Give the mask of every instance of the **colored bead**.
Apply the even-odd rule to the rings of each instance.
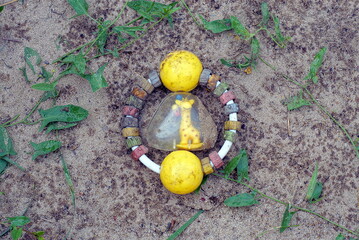
[[[139,130],[139,128],[133,127],[130,127],[122,129],[122,135],[123,137],[138,136],[140,135]]]
[[[214,172],[214,170],[210,163],[210,161],[208,157],[207,157],[203,159],[201,159],[201,160],[203,171],[205,175],[208,175]]]
[[[144,100],[147,96],[148,95],[146,91],[139,87],[134,87],[132,91],[132,94],[137,97],[141,99],[142,100]]]
[[[129,147],[129,149],[135,146],[138,146],[142,144],[142,142],[141,137],[137,136],[133,137],[130,137],[126,139],[126,144],[128,149]]]
[[[221,82],[215,89],[213,92],[215,95],[219,97],[220,96],[229,88],[229,85],[227,83],[223,82]]]
[[[211,74],[211,70],[207,69],[203,69],[203,70],[200,76],[200,85],[205,86],[206,86],[207,83],[209,79]]]
[[[129,105],[133,106],[139,109],[142,109],[144,102],[140,99],[132,95],[128,97],[126,101],[126,104]]]
[[[139,86],[143,89],[149,94],[151,94],[153,92],[154,88],[154,87],[147,79],[141,78],[138,83]]]
[[[216,87],[217,83],[220,79],[220,76],[218,75],[212,74],[209,79],[207,83],[207,88],[211,91],[213,91]]]
[[[239,107],[238,104],[234,103],[226,105],[225,105],[224,109],[225,113],[226,114],[228,115],[232,113],[237,113],[239,111]]]
[[[211,161],[216,169],[217,169],[223,166],[224,164],[224,163],[216,151],[214,151],[210,153],[209,156],[210,161]]]
[[[235,130],[239,131],[241,128],[241,122],[237,121],[226,121],[224,127],[225,130]]]
[[[136,127],[140,126],[138,124],[138,120],[137,118],[129,117],[123,117],[122,120],[122,128],[131,127]]]
[[[233,141],[234,143],[237,137],[237,133],[235,132],[230,131],[226,131],[225,130],[224,135],[225,140],[227,140],[233,143]]]
[[[220,101],[223,105],[230,101],[235,99],[236,98],[233,92],[232,91],[228,91],[224,93],[219,97]]]
[[[151,71],[149,75],[149,79],[151,83],[154,87],[158,87],[162,85],[161,81],[158,74],[154,69],[153,71]]]
[[[138,117],[139,113],[139,109],[136,108],[132,106],[124,106],[122,110],[123,115],[126,115],[136,117],[134,118]]]
[[[136,148],[136,149],[132,151],[131,156],[132,159],[134,160],[138,160],[140,157],[148,152],[148,148],[143,145],[140,145],[140,146]]]

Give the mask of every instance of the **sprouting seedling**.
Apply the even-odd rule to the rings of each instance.
[[[17,240],[21,238],[24,234],[25,233],[32,237],[31,238],[31,239],[44,240],[46,239],[42,236],[46,233],[43,231],[32,232],[28,230],[24,227],[24,226],[30,223],[31,221],[29,217],[23,216],[18,216],[14,217],[8,217],[6,218],[7,220],[3,222],[0,222],[2,224],[7,225],[9,226],[10,234],[12,240]],[[6,230],[5,234],[8,232]]]
[[[77,1],[73,0],[68,0],[68,2],[77,14],[74,17],[86,16],[95,22],[98,30],[94,39],[72,50],[53,62],[64,64],[66,69],[60,74],[60,78],[69,74],[74,74],[88,80],[94,92],[100,89],[108,86],[105,76],[103,75],[106,64],[99,67],[97,71],[93,71],[87,63],[96,58],[110,54],[115,57],[119,57],[119,52],[133,43],[144,35],[148,30],[152,28],[164,19],[167,19],[172,25],[172,14],[180,9],[175,1],[167,5],[160,3],[142,0],[126,2],[119,13],[114,20],[94,19],[89,13],[89,6],[86,0]],[[136,18],[121,26],[114,26],[122,15],[126,7],[131,8],[140,15]],[[118,43],[123,46],[118,48],[108,49],[106,48],[108,40],[111,36],[117,37]]]
[[[204,28],[214,33],[220,33],[226,31],[233,31],[235,35],[248,42],[250,47],[251,54],[248,56],[244,55],[242,60],[230,60],[220,59],[221,63],[229,67],[233,67],[241,69],[246,69],[245,72],[250,73],[250,68],[255,68],[258,62],[260,55],[260,43],[256,36],[259,32],[264,31],[279,47],[283,48],[290,39],[290,37],[284,37],[280,28],[280,22],[279,18],[269,12],[268,3],[262,3],[261,7],[262,15],[262,19],[259,25],[258,24],[259,28],[252,33],[241,22],[236,16],[232,16],[228,19],[217,20],[209,22],[205,20],[203,16],[200,16]],[[274,34],[271,30],[269,25],[273,22]]]

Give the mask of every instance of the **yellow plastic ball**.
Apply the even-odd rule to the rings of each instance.
[[[197,189],[200,185],[203,178],[203,174],[201,162],[199,158],[191,152],[183,150],[179,150],[172,152],[166,156],[161,165],[160,176],[161,181],[165,187],[167,189],[171,192],[177,194],[187,194],[192,192]]]
[[[160,68],[160,77],[163,85],[171,91],[176,92],[187,92],[192,90],[198,85],[201,73],[203,69],[201,62],[197,56],[191,52],[182,50],[169,53],[166,57],[161,63]]]

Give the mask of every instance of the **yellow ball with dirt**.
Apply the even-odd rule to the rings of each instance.
[[[183,50],[170,52],[162,62],[160,66],[160,77],[163,85],[171,91],[176,92],[187,92],[192,90],[198,85],[201,73],[203,69],[202,64],[198,57],[191,52]]]
[[[202,165],[200,159],[194,154],[188,151],[183,150],[179,150],[170,153],[166,156],[161,165],[160,176],[161,181],[165,187],[167,189],[171,192],[177,194],[187,194],[192,192],[197,189],[200,185],[202,181],[203,177]]]

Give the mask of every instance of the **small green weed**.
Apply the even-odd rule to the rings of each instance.
[[[9,229],[12,240],[17,240],[23,237],[24,233],[31,237],[31,239],[44,240],[46,239],[42,236],[44,235],[44,231],[30,232],[32,231],[30,231],[23,227],[31,222],[30,218],[29,218],[25,216],[17,216],[15,217],[7,217],[7,220],[0,222],[1,224],[9,226]],[[1,236],[5,235],[8,231],[8,230],[1,234],[0,235]]]
[[[0,124],[0,175],[4,172],[9,165],[13,165],[24,171],[26,170],[12,159],[16,154],[11,137],[8,133],[7,128],[20,124],[30,125],[40,124],[39,130],[48,133],[55,131],[56,140],[47,140],[40,143],[29,142],[33,148],[32,161],[43,155],[57,151],[59,154],[66,182],[70,191],[72,203],[76,212],[76,201],[74,185],[66,162],[61,151],[62,144],[59,140],[59,131],[73,127],[88,116],[88,111],[78,106],[72,105],[56,106],[56,100],[59,96],[58,85],[61,78],[70,74],[74,74],[88,81],[93,92],[108,86],[104,74],[107,63],[94,70],[90,68],[90,62],[97,58],[108,55],[119,58],[120,52],[137,41],[163,20],[167,20],[172,27],[173,21],[172,14],[179,10],[176,2],[165,4],[142,0],[126,2],[113,20],[99,19],[94,19],[89,12],[90,5],[85,0],[69,0],[67,1],[76,13],[72,18],[85,16],[92,20],[97,27],[94,39],[88,41],[65,54],[57,59],[50,65],[44,62],[37,50],[25,46],[24,53],[25,66],[19,68],[27,84],[31,84],[31,88],[43,92],[41,96],[24,118],[19,120],[20,113]],[[43,239],[43,232],[30,232],[22,227],[31,221],[27,216],[11,217],[6,223],[10,225],[12,239],[20,239],[24,232],[39,240]],[[133,10],[139,15],[125,24],[116,26],[116,22],[121,18],[126,7]],[[40,108],[41,104],[48,100],[52,100],[54,105],[50,108],[45,110]],[[112,45],[119,46],[111,49],[107,48],[108,40],[114,36],[118,42]],[[60,43],[66,41],[60,38],[56,39],[56,49],[60,47]],[[64,69],[57,74],[55,70],[47,71],[48,67]],[[38,111],[40,119],[34,120],[34,115]],[[66,239],[71,237],[71,228],[67,233]],[[5,8],[0,5],[0,13]],[[7,5],[17,0],[14,0],[3,5]]]
[[[259,198],[262,197],[269,199],[285,206],[285,208],[279,230],[281,232],[285,231],[287,228],[297,226],[299,225],[291,225],[292,216],[299,211],[306,212],[310,214],[314,215],[351,234],[355,236],[359,236],[358,232],[347,228],[309,209],[297,206],[278,199],[265,194],[259,190],[246,183],[242,180],[237,180],[229,176],[235,173],[223,171],[223,174],[212,173],[215,175],[225,179],[231,181],[238,183],[248,188],[252,193],[241,193],[231,197],[227,198],[224,202],[225,205],[231,207],[245,207],[260,204]],[[306,198],[309,204],[313,204],[319,201],[319,198],[322,192],[322,184],[317,181],[318,171],[318,163],[316,163],[315,169],[313,173],[312,177],[309,183]],[[237,166],[241,168],[241,164],[238,160],[238,156],[241,156],[245,150],[241,150],[240,154],[232,159],[225,167],[225,169],[231,169],[234,171],[233,165],[238,164]],[[248,170],[247,173],[248,176]]]
[[[341,123],[336,119],[334,117],[327,108],[320,104],[309,90],[309,85],[318,83],[318,72],[323,62],[325,54],[327,50],[325,47],[321,48],[315,56],[310,66],[309,72],[304,78],[304,83],[295,80],[284,74],[277,72],[277,68],[273,66],[261,57],[260,52],[260,43],[257,37],[256,37],[259,32],[264,32],[275,42],[277,46],[284,48],[291,37],[285,37],[282,32],[280,26],[280,21],[278,17],[270,13],[269,8],[267,3],[262,3],[261,6],[262,19],[256,30],[252,33],[241,23],[237,17],[232,16],[228,18],[209,22],[201,16],[198,17],[202,20],[202,25],[198,23],[197,19],[185,3],[184,0],[181,0],[182,4],[186,6],[191,15],[199,26],[207,30],[217,34],[226,31],[231,31],[242,40],[247,42],[251,49],[251,54],[248,56],[243,56],[244,59],[240,61],[236,60],[230,60],[220,59],[221,63],[229,67],[233,67],[241,69],[245,69],[245,73],[251,73],[251,68],[255,68],[259,60],[276,72],[281,77],[294,84],[300,88],[299,92],[285,101],[284,103],[289,111],[314,104],[322,111],[341,129],[352,145],[357,158],[359,159],[359,147],[355,143],[351,135]]]

